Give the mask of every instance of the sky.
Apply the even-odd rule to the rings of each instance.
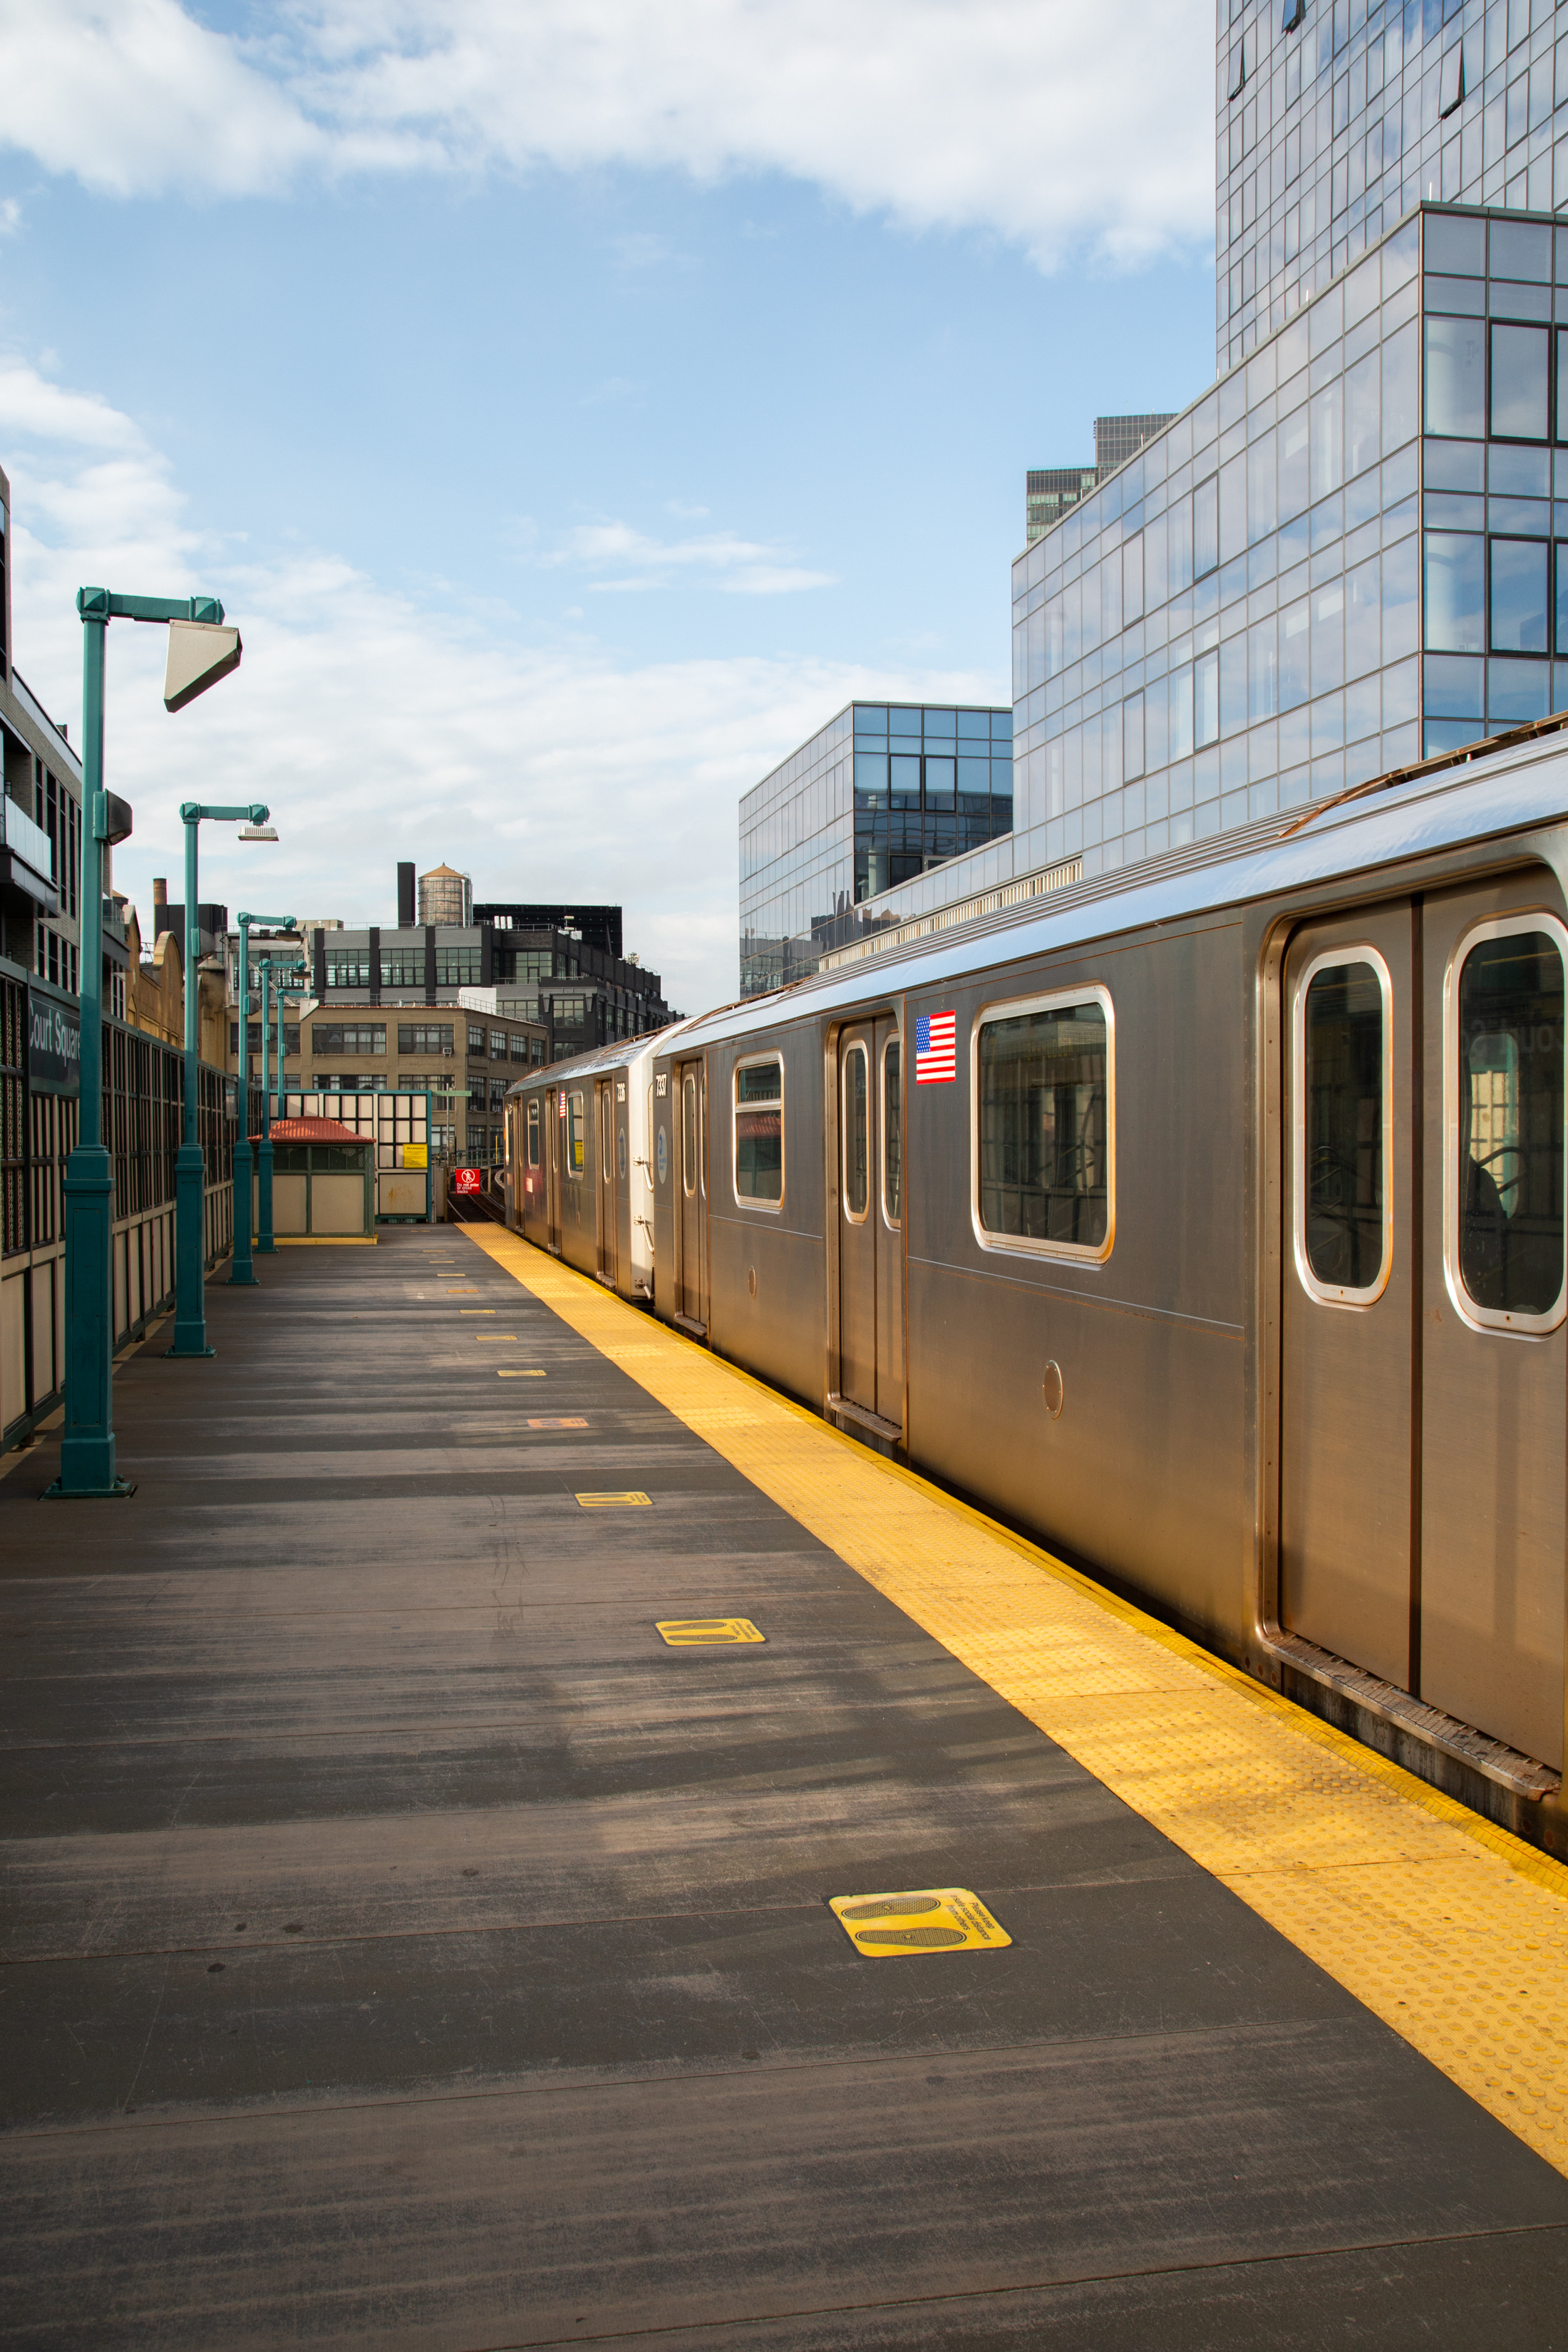
[[[738,799],[851,698],[1009,700],[1009,562],[1022,545],[1026,469],[1091,461],[1095,414],[1181,407],[1213,377],[1213,24],[1181,0],[348,0],[182,7],[176,0],[0,0],[0,464],[12,480],[14,662],[79,740],[79,585],[222,598],[246,645],[240,672],[174,717],[162,709],[162,631],[111,628],[105,779],[137,813],[114,875],[148,920],[153,876],[182,896],[180,801],[268,802],[280,843],[245,850],[222,825],[204,825],[201,896],[255,911],[392,923],[398,859],[470,871],[478,898],[623,902],[627,940],[688,1012],[736,994]]]

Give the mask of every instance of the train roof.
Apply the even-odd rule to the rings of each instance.
[[[659,1030],[631,1039],[623,1039],[574,1057],[530,1070],[526,1076],[514,1081],[507,1089],[508,1100],[541,1085],[549,1086],[566,1079],[605,1075],[627,1067],[633,1060],[648,1052],[663,1052],[666,1042],[691,1025],[693,1017],[688,1016]]]
[[[1406,861],[1409,857],[1560,820],[1568,814],[1568,733],[1555,733],[1354,799],[1259,820],[1221,843],[1199,842],[1015,907],[989,913],[681,1024],[682,1042],[696,1045],[866,1003],[903,991],[939,987],[978,969],[1229,908]],[[653,1040],[660,1053],[669,1031]]]

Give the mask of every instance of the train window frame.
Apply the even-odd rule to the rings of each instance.
[[[1291,1002],[1292,1250],[1297,1276],[1308,1297],[1331,1307],[1360,1310],[1374,1305],[1386,1289],[1394,1269],[1394,1003],[1392,977],[1383,954],[1367,941],[1351,940],[1314,953],[1297,976]],[[1383,1251],[1379,1279],[1373,1285],[1355,1287],[1326,1284],[1311,1268],[1306,1249],[1306,999],[1312,980],[1319,971],[1353,962],[1368,963],[1377,974],[1382,1005],[1384,1041],[1382,1084]]]
[[[865,1037],[855,1037],[843,1046],[840,1057],[839,1094],[840,1203],[845,1221],[858,1226],[865,1223],[869,1215],[871,1203],[870,1161],[874,1127],[871,1057]],[[848,1148],[849,1144],[848,1092],[850,1064],[858,1055],[864,1071],[867,1165],[864,1202],[858,1214],[850,1205]]]
[[[903,1192],[905,1181],[904,1158],[905,1125],[904,1118],[906,1076],[901,1031],[896,1026],[883,1042],[879,1068],[879,1113],[880,1130],[879,1198],[883,1223],[889,1232],[901,1234]],[[889,1053],[899,1052],[900,1092],[898,1142],[900,1186],[900,1213],[896,1217],[889,1208],[888,1185],[889,1169],[887,1070]]]
[[[566,1143],[565,1162],[567,1177],[574,1181],[584,1181],[586,1166],[586,1143],[583,1090],[566,1090]]]
[[[985,1003],[974,1013],[970,1029],[970,1206],[972,1228],[978,1246],[987,1253],[1036,1257],[1087,1266],[1104,1265],[1113,1251],[1117,1234],[1117,1044],[1115,1005],[1110,988],[1102,982],[1085,982],[1073,985]],[[1090,1003],[1098,1003],[1103,1013],[1106,1036],[1106,1231],[1101,1244],[1092,1244],[995,1233],[984,1224],[981,1209],[982,1178],[980,1139],[981,1035],[987,1025]]]
[[[777,1047],[737,1058],[732,1066],[731,1087],[731,1189],[736,1206],[743,1212],[774,1215],[783,1214],[787,1186],[787,1147],[785,1114],[785,1075],[783,1050]],[[742,1070],[771,1064],[777,1068],[779,1079],[778,1105],[780,1126],[780,1187],[777,1200],[741,1194],[738,1188],[739,1118],[742,1108],[738,1097],[738,1085]]]
[[[537,1171],[542,1163],[542,1147],[541,1135],[542,1124],[540,1100],[536,1095],[529,1098],[527,1106],[526,1136],[526,1165],[530,1171]]]
[[[651,1194],[656,1189],[654,1160],[655,1118],[655,1099],[654,1080],[650,1077],[647,1089],[647,1120],[644,1141],[645,1150],[641,1164],[644,1169],[647,1189]]]
[[[1456,1179],[1459,1155],[1458,1015],[1459,982],[1465,962],[1475,947],[1488,940],[1542,930],[1554,940],[1563,969],[1566,1008],[1568,1004],[1568,928],[1555,912],[1542,906],[1523,906],[1469,924],[1453,943],[1445,970],[1443,986],[1443,1123],[1442,1218],[1444,1281],[1455,1312],[1468,1328],[1486,1335],[1531,1340],[1548,1336],[1568,1320],[1568,1148],[1564,1151],[1564,1268],[1557,1297],[1551,1308],[1536,1314],[1484,1307],[1472,1298],[1464,1285],[1459,1258],[1459,1189]],[[1568,1043],[1565,1039],[1565,1073],[1568,1076]]]

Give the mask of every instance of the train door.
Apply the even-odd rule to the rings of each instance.
[[[693,1059],[676,1065],[674,1076],[677,1099],[678,1168],[676,1296],[678,1321],[705,1337],[708,1319],[706,1153],[706,1075],[703,1061]]]
[[[1433,898],[1425,906],[1426,1127],[1420,1601],[1422,1698],[1554,1767],[1563,1764],[1568,1389],[1568,1337],[1564,1330],[1564,964],[1568,948],[1561,896],[1543,870]]]
[[[1563,931],[1555,891],[1531,881],[1444,893],[1307,926],[1291,940],[1285,964],[1285,1220],[1281,1330],[1280,1616],[1285,1627],[1526,1753],[1555,1766],[1563,1750],[1565,1502],[1563,1276]]]
[[[838,1236],[838,1392],[841,1399],[901,1433],[903,1422],[902,1114],[901,1042],[891,1016],[846,1025],[838,1039],[839,1232]]]
[[[545,1096],[544,1115],[548,1132],[546,1200],[546,1240],[548,1248],[559,1256],[562,1249],[562,1190],[563,1180],[565,1098],[564,1090],[552,1087]]]
[[[598,1147],[598,1209],[596,1265],[599,1276],[612,1285],[616,1282],[618,1219],[616,1147],[616,1122],[614,1079],[601,1079],[595,1085],[595,1121]]]

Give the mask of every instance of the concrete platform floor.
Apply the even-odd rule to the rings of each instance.
[[[163,1333],[125,1360],[115,1386],[127,1504],[43,1504],[58,1449],[33,1447],[0,1476],[4,2066],[0,2070],[0,2344],[33,2347],[533,2347],[630,2338],[720,2347],[1568,2347],[1568,2181],[1151,1822],[1127,1805],[470,1240],[441,1229],[393,1230],[376,1248],[281,1253],[255,1293],[210,1287],[211,1362],[169,1363]],[[867,1959],[827,1912],[830,1895],[957,1884],[973,1887],[1015,1938],[1005,1951]],[[653,1621],[704,1613],[753,1618],[765,1645],[667,1650]],[[648,1506],[585,1510],[578,1494],[634,1491]]]

